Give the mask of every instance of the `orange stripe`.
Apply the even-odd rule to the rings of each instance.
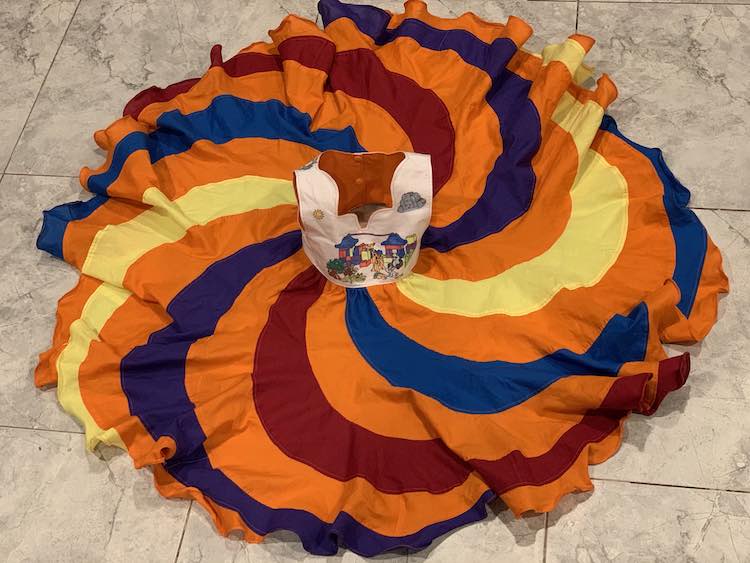
[[[349,420],[379,434],[403,438],[424,440],[439,437],[454,451],[465,459],[497,459],[517,449],[527,456],[536,456],[544,453],[572,426],[578,423],[586,411],[598,407],[610,389],[613,379],[605,377],[581,375],[561,379],[518,406],[496,414],[468,414],[448,409],[433,399],[410,389],[393,386],[364,360],[352,342],[344,321],[345,291],[329,283],[318,302],[308,312],[307,347],[311,365],[323,392],[334,408]],[[639,368],[635,373],[655,370],[656,365],[639,362],[635,367],[626,366],[626,372]],[[345,366],[345,371],[331,369],[332,365]]]
[[[155,486],[158,492],[166,498],[192,499],[199,503],[209,514],[218,532],[224,536],[228,536],[232,531],[241,531],[243,535],[242,539],[249,543],[261,543],[264,537],[253,532],[244,522],[237,512],[225,508],[217,504],[207,497],[198,489],[185,486],[176,480],[160,465],[155,465],[153,469]]]
[[[247,245],[277,235],[272,229],[287,225],[295,219],[292,206],[285,206],[289,213],[280,214],[279,209],[275,209],[275,219],[269,221],[272,210],[256,210],[240,215],[225,217],[207,225],[190,228],[184,238],[174,243],[162,245],[142,257],[128,271],[125,285],[141,294],[131,296],[106,323],[100,333],[100,341],[92,342],[88,356],[79,369],[79,387],[84,404],[98,425],[104,429],[115,427],[138,466],[157,462],[175,447],[167,437],[155,443],[137,418],[130,416],[127,401],[120,384],[119,362],[132,348],[145,342],[149,334],[169,324],[172,320],[164,309],[165,305],[187,284],[204,271],[207,266]],[[191,251],[196,245],[212,249],[208,252],[196,253]],[[285,224],[283,216],[290,218]]]
[[[110,318],[99,333],[99,340],[92,341],[86,358],[79,368],[79,387],[84,406],[101,429],[115,428],[137,466],[141,466],[164,461],[165,457],[163,450],[174,451],[173,441],[168,438],[155,442],[137,418],[130,415],[127,399],[121,387],[119,365],[122,358],[135,346],[146,341],[150,333],[170,323],[171,319],[159,304],[146,303],[132,295]]]
[[[101,284],[100,281],[85,275],[81,275],[75,287],[58,300],[57,307],[55,328],[53,334],[51,347],[39,355],[39,361],[34,371],[35,385],[39,387],[56,384],[58,377],[56,365],[58,357],[69,340],[70,334],[70,325],[79,318],[88,299]]]
[[[528,97],[536,106],[540,116],[542,138],[540,147],[532,161],[536,179],[533,201],[528,211],[500,232],[446,253],[440,253],[431,249],[425,249],[414,271],[442,280],[457,277],[455,272],[461,272],[461,279],[480,280],[493,276],[519,263],[529,260],[549,247],[562,232],[568,221],[570,210],[569,191],[576,177],[578,164],[577,151],[570,135],[550,120],[560,98],[572,82],[573,78],[565,65],[557,60],[544,67],[539,64],[533,66],[526,78],[534,81]],[[470,272],[463,271],[465,264],[472,264]],[[473,126],[460,129],[473,131]],[[463,209],[462,205],[451,205],[455,208]]]
[[[719,294],[729,292],[729,280],[723,270],[721,253],[711,239],[707,236],[707,250],[696,296],[689,318],[686,319],[682,313],[678,311],[679,319],[670,326],[665,326],[662,336],[665,342],[691,342],[698,341],[704,338],[715,323],[718,315],[718,306]]]
[[[186,368],[186,387],[192,402],[197,405],[196,414],[208,438],[205,446],[214,467],[219,468],[240,487],[261,502],[270,506],[304,509],[330,523],[342,509],[366,526],[382,534],[401,535],[412,533],[431,523],[461,514],[473,505],[487,487],[473,474],[461,485],[445,493],[437,495],[421,492],[396,495],[381,493],[360,476],[345,482],[333,479],[302,463],[286,457],[267,436],[253,406],[251,373],[254,359],[254,347],[248,344],[256,341],[266,321],[266,311],[280,291],[295,275],[310,266],[306,258],[301,252],[270,271],[261,272],[245,289],[235,302],[235,306],[221,319],[213,335],[199,341],[191,347]],[[238,466],[237,452],[253,452],[253,456],[242,456],[243,464]]]
[[[88,189],[88,178],[93,174],[102,172],[110,167],[115,145],[126,136],[133,132],[140,132],[147,133],[151,131],[148,125],[138,122],[130,117],[124,117],[118,119],[105,129],[96,131],[93,136],[95,142],[99,148],[106,152],[105,162],[94,170],[84,166],[80,171],[79,176],[79,180],[83,189]]]
[[[175,243],[158,246],[135,262],[128,270],[122,285],[146,301],[159,303],[165,308],[180,290],[203,272],[207,266],[236,252],[247,245],[259,242],[296,229],[296,207],[289,205],[255,210],[246,213],[221,217],[209,223],[209,229],[198,226],[190,228],[184,237]]]
[[[153,165],[146,150],[138,151],[129,156],[118,177],[108,189],[108,194],[140,202],[144,191],[150,187],[157,187],[172,200],[196,185],[250,174],[269,177],[291,178],[292,171],[311,159],[318,151],[308,146],[287,141],[252,138],[240,139],[218,145],[206,140],[196,142],[189,151],[163,158]],[[158,110],[178,109],[185,114],[205,109],[212,101],[218,88],[223,93],[254,101],[277,99],[289,104],[288,97],[298,101],[310,98],[310,77],[322,77],[322,72],[292,62],[286,63],[290,76],[282,78],[281,74],[268,72],[235,78],[230,77],[217,67],[187,93],[176,97],[173,101],[149,105],[141,114],[141,119],[150,119],[155,126]],[[377,150],[412,150],[411,143],[389,114],[371,102],[350,97],[340,92],[323,95],[323,106],[307,103],[309,107],[300,109],[316,116],[312,127],[342,129],[353,124],[368,124],[356,133],[361,143]],[[84,183],[90,175],[103,172],[111,159],[110,154],[106,164],[95,171],[84,169],[82,176]],[[123,120],[119,120],[113,126],[121,129]],[[127,118],[141,129],[145,125]],[[196,161],[200,161],[196,168],[191,167]],[[292,80],[291,76],[299,76],[299,80]]]
[[[494,276],[517,264],[528,260],[544,252],[560,236],[568,222],[571,206],[569,191],[576,177],[578,161],[575,146],[570,135],[557,125],[553,124],[543,129],[541,146],[532,162],[537,179],[532,202],[529,210],[498,233],[485,237],[476,242],[458,247],[444,254],[428,248],[422,250],[415,271],[433,278],[444,280],[458,277],[469,280],[479,280]],[[466,264],[471,264],[471,269],[466,271]]]
[[[503,493],[500,497],[507,506],[512,510],[516,517],[528,512],[534,512],[543,513],[552,511],[563,497],[571,493],[592,491],[594,487],[589,474],[589,465],[602,463],[615,454],[620,447],[623,426],[627,417],[624,417],[616,430],[599,442],[588,444],[581,452],[573,464],[556,480],[541,486],[522,486]]]
[[[143,161],[145,153],[134,155],[123,170],[131,187],[141,195],[149,187],[148,176],[153,174],[160,179],[160,190],[173,200],[193,187],[252,174],[274,178],[291,179],[292,161],[301,164],[310,160],[318,151],[307,146],[287,141],[254,138],[250,139],[236,139],[222,145],[216,145],[207,141],[198,141],[192,151],[163,158],[153,167]],[[150,207],[133,201],[125,202],[113,198],[106,202],[85,219],[69,223],[64,236],[63,245],[66,260],[81,269],[96,234],[106,226],[120,224],[133,218]],[[131,171],[141,174],[141,178],[132,178]]]
[[[483,97],[492,84],[486,73],[466,63],[453,51],[438,52],[424,49],[408,38],[399,38],[374,52],[389,71],[410,76],[420,87],[433,91],[445,105],[455,132],[453,172],[433,202],[431,226],[443,226],[457,220],[484,192],[486,181],[502,148],[499,118]],[[456,88],[454,83],[444,78],[456,72],[456,68],[461,70],[462,88]]]
[[[481,361],[500,359],[519,362],[531,361],[558,349],[567,348],[579,354],[589,347],[612,315],[629,313],[633,306],[664,285],[671,277],[674,267],[674,244],[662,200],[662,185],[649,161],[614,136],[600,131],[591,147],[622,172],[628,184],[630,202],[628,212],[629,230],[624,247],[616,263],[595,287],[560,291],[544,308],[528,315],[517,317],[498,315],[476,318],[426,312],[424,308],[410,301],[391,285],[373,287],[369,290],[385,320],[419,343],[435,351]],[[461,272],[453,273],[460,278]]]

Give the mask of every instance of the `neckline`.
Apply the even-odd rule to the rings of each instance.
[[[338,210],[340,195],[338,184],[331,174],[320,168],[319,164],[320,156],[315,159],[314,169],[323,175],[334,189],[335,193],[335,216],[338,220],[352,218],[357,228],[357,232],[365,232],[369,230],[372,221],[375,216],[387,212],[393,212],[397,204],[396,198],[394,192],[397,176],[402,170],[405,163],[411,160],[411,154],[405,151],[395,151],[387,153],[381,153],[376,151],[372,151],[355,153],[344,153],[344,151],[333,151],[339,152],[353,156],[359,155],[376,154],[393,155],[402,153],[404,157],[395,167],[390,181],[389,188],[392,206],[377,209],[371,213],[364,225],[360,223],[359,219],[355,213],[350,212],[339,215]]]

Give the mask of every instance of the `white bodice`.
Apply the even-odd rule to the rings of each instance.
[[[404,152],[404,159],[396,166],[390,184],[393,206],[375,210],[370,216],[366,225],[362,226],[356,214],[352,211],[338,216],[339,190],[333,177],[319,167],[320,156],[294,172],[304,250],[317,269],[333,283],[347,287],[360,287],[394,282],[410,273],[418,258],[422,236],[430,221],[432,206],[432,169],[429,155]],[[358,153],[364,155],[374,153]]]

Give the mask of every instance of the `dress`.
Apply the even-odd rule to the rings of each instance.
[[[418,261],[423,236],[431,217],[433,181],[430,156],[406,152],[384,153],[349,153],[327,151],[295,172],[295,189],[303,248],[312,264],[332,283],[346,287],[358,288],[392,283],[409,275]]]
[[[221,534],[240,529],[251,543],[275,529],[292,530],[311,554],[333,554],[341,545],[368,557],[400,546],[418,549],[451,530],[486,516],[485,504],[498,496],[516,513],[551,510],[565,493],[593,489],[587,467],[615,454],[629,412],[649,414],[688,377],[689,357],[667,358],[661,343],[701,340],[716,320],[717,295],[728,290],[719,252],[688,205],[689,193],[669,171],[659,149],[641,146],[623,136],[605,110],[616,97],[615,85],[604,75],[594,83],[583,61],[594,40],[577,34],[534,55],[522,49],[532,28],[514,16],[504,24],[487,23],[470,13],[454,19],[435,18],[419,0],[408,0],[403,14],[326,0],[319,3],[324,29],[291,14],[271,33],[271,43],[254,43],[226,61],[215,46],[205,76],[142,92],[126,105],[123,116],[93,137],[108,157],[98,169],[83,168],[80,180],[94,198],[46,210],[37,246],[81,269],[80,283],[60,300],[51,349],[41,355],[35,378],[38,386],[56,385],[61,405],[84,425],[88,448],[104,442],[126,448],[137,467],[150,466],[162,495],[194,499],[208,511]],[[363,288],[338,286],[313,267],[302,248],[292,173],[326,150],[349,152],[411,152],[429,155],[432,166],[432,214],[413,273],[392,283]]]

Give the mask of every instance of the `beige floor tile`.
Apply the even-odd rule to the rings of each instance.
[[[81,193],[77,179],[5,175],[0,182],[0,239],[4,242],[0,246],[0,357],[0,425],[80,431],[78,425],[59,407],[54,390],[39,391],[33,384],[33,373],[39,353],[49,348],[54,325],[57,300],[74,286],[78,278],[77,272],[67,264],[36,249],[35,243],[41,224],[42,210],[63,202],[77,199]]]
[[[4,169],[42,83],[74,12],[78,0],[7,0],[0,3],[0,77],[0,172]]]
[[[747,141],[750,134],[750,6],[729,6],[670,4],[632,4],[586,3],[580,5],[579,30],[596,38],[598,42],[589,58],[599,72],[609,72],[619,89],[620,98],[609,108],[624,134],[642,145],[663,147],[666,160],[676,176],[692,191],[691,206],[750,210],[750,152]]]
[[[750,552],[750,495],[744,494],[609,482],[596,482],[596,491],[591,495],[579,495],[566,498],[557,510],[551,513],[547,541],[547,563],[588,562],[652,562],[711,562],[746,563]]]
[[[575,33],[576,9],[576,2],[564,2],[513,0],[502,2],[483,0],[450,0],[442,3],[448,13],[439,13],[437,6],[433,9],[434,2],[429,3],[429,10],[441,16],[456,17],[467,11],[471,11],[487,21],[505,23],[510,15],[522,18],[533,27],[534,33],[524,47],[532,51],[539,51],[547,44],[553,42],[561,42],[570,35]]]
[[[543,561],[545,516],[537,515],[516,519],[513,515],[502,503],[495,501],[490,506],[488,518],[483,521],[466,526],[437,540],[428,548],[422,551],[409,554],[409,563],[452,563],[460,561],[471,561],[477,563],[486,563],[499,561],[528,562],[539,562]]]
[[[134,2],[127,0],[82,0],[9,165],[8,172],[76,175],[83,165],[98,166],[103,158],[92,139],[93,132],[105,127],[120,116],[124,105],[138,92],[154,84],[163,86],[202,74],[209,67],[209,50],[213,44],[222,43],[225,59],[252,42],[266,39],[268,30],[276,27],[287,14],[280,4],[267,2],[259,3],[229,0],[210,10],[201,2],[164,2],[157,0]]]
[[[131,563],[135,561],[171,562],[175,559],[189,503],[162,499],[154,490],[149,470],[135,471],[127,455],[110,450],[101,453],[102,459],[84,452],[84,441],[81,435],[58,432],[0,429],[0,446],[4,452],[0,468],[0,560],[11,562],[116,562]]]
[[[723,4],[732,5],[750,4],[750,0],[605,0],[606,2],[621,3],[670,3],[701,4],[715,4],[719,5]],[[589,3],[600,2],[603,0],[580,0],[580,2],[587,2]]]
[[[737,228],[745,229],[750,225],[750,213],[742,212],[727,213],[699,210],[698,214],[723,253],[725,267],[732,286],[731,293],[720,301],[720,320],[701,344],[685,348],[674,346],[670,348],[675,354],[687,349],[692,354],[692,369],[687,384],[667,398],[657,413],[651,417],[633,415],[627,423],[623,446],[616,456],[603,464],[592,468],[592,474],[596,477],[646,482],[742,490],[750,490],[750,383],[747,375],[747,366],[750,362],[750,333],[746,314],[750,307],[750,289],[744,281],[750,278],[750,241]],[[739,227],[734,229],[727,221],[735,222]]]

